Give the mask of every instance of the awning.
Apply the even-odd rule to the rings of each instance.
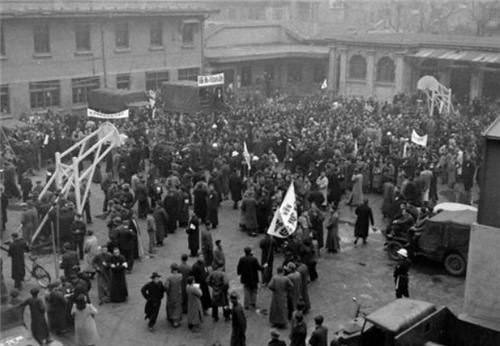
[[[458,50],[436,49],[420,49],[414,54],[410,55],[410,57],[420,58],[425,59],[435,59],[457,61],[466,61],[478,63],[496,63],[500,64],[500,52],[488,52],[472,50]]]
[[[261,45],[241,46],[225,47],[207,48],[205,51],[205,56],[211,63],[219,63],[245,61],[250,61],[258,59],[294,58],[327,58],[329,54],[329,48],[327,47],[307,45],[300,45]]]

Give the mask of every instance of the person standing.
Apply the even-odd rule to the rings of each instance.
[[[209,183],[208,187],[207,208],[207,224],[210,224],[211,229],[216,229],[218,225],[219,221],[218,216],[218,208],[220,199],[220,195],[215,189],[213,183]]]
[[[158,279],[161,277],[157,272],[153,272],[151,276],[151,281],[145,284],[141,289],[141,293],[146,300],[145,308],[144,311],[146,320],[149,320],[148,325],[149,330],[152,331],[156,322],[161,305],[165,290],[163,283]]]
[[[282,328],[286,328],[287,322],[287,302],[288,296],[292,290],[293,284],[289,278],[285,276],[282,267],[277,267],[277,275],[273,276],[271,280],[268,285],[268,287],[272,292],[272,296],[269,317],[270,322],[273,327]]]
[[[13,233],[11,236],[12,238],[12,242],[8,249],[8,254],[11,258],[11,276],[14,281],[14,288],[21,290],[22,288],[22,281],[24,280],[25,272],[25,264],[24,253],[29,251],[29,248],[25,240],[19,237],[17,233]]]
[[[303,309],[303,313],[306,314],[309,312],[311,306],[310,301],[310,299],[308,291],[309,271],[307,265],[301,262],[298,262],[296,271],[300,274],[301,278],[301,287],[302,291],[301,293],[304,305]]]
[[[183,308],[183,293],[185,293],[184,278],[179,269],[179,265],[176,263],[171,264],[171,275],[167,277],[164,285],[167,299],[166,305],[166,309],[167,319],[174,328],[178,328],[180,326],[180,322],[182,318]]]
[[[201,290],[202,294],[201,300],[203,311],[206,312],[212,305],[209,288],[207,282],[208,273],[208,269],[203,259],[199,258],[192,266],[191,274],[194,278],[196,284],[197,283]]]
[[[238,209],[238,203],[242,198],[243,181],[242,180],[238,173],[233,169],[229,178],[229,187],[231,194],[231,198],[233,202],[233,208],[234,210]]]
[[[45,305],[40,297],[38,297],[39,292],[39,288],[32,288],[30,291],[31,297],[22,302],[19,307],[29,306],[30,310],[31,322],[31,332],[34,338],[40,345],[44,345],[50,341],[49,329],[45,317],[45,311],[46,313]]]
[[[324,217],[321,211],[315,202],[312,202],[308,213],[311,225],[311,229],[313,234],[313,239],[318,242],[318,249],[323,248],[324,244],[324,227],[323,223],[324,221]]]
[[[202,180],[198,181],[194,187],[193,190],[194,203],[193,208],[195,214],[201,221],[203,224],[206,220],[207,214],[207,206],[208,188],[206,183],[203,178]]]
[[[186,295],[187,293],[187,318],[188,328],[194,332],[200,332],[200,327],[203,322],[203,312],[201,300],[202,292],[198,284],[194,283],[194,277],[191,276],[187,278]]]
[[[120,227],[117,233],[117,244],[121,254],[124,256],[127,262],[127,271],[131,272],[133,267],[134,261],[134,247],[135,235],[130,226],[130,220],[125,219],[121,222],[123,222],[123,227]]]
[[[225,264],[226,262],[220,238],[215,241],[216,246],[213,252],[213,257],[212,266],[213,270],[219,269],[220,268],[224,273],[225,269]]]
[[[227,297],[228,293],[229,285],[229,280],[226,274],[219,268],[214,270],[208,275],[207,280],[208,286],[212,287],[212,295],[211,299],[212,305],[212,318],[216,323],[219,319],[218,311],[220,306],[222,308],[228,305]]]
[[[95,273],[92,263],[95,256],[98,254],[99,250],[98,239],[94,234],[92,230],[88,230],[86,239],[85,239],[83,248],[85,264],[83,270],[94,275]]]
[[[162,206],[158,203],[155,208],[153,212],[153,217],[155,222],[156,238],[156,245],[159,246],[163,246],[163,242],[167,234],[166,231],[166,227],[168,220],[168,215]]]
[[[64,296],[64,292],[63,292],[59,281],[57,281],[52,283],[48,286],[49,292],[45,297],[45,299],[47,306],[47,312],[48,324],[51,330],[57,332],[55,333],[59,335],[63,335],[67,333],[67,320],[60,317],[66,315],[68,301]]]
[[[154,254],[155,250],[156,238],[156,223],[153,215],[153,211],[151,209],[147,211],[146,221],[147,227],[146,225],[149,240],[148,249],[149,255]]]
[[[244,312],[243,308],[239,302],[239,295],[235,292],[230,293],[230,300],[232,305],[231,314],[232,326],[232,330],[230,342],[230,346],[246,346],[246,335],[247,321]]]
[[[340,251],[340,238],[338,234],[338,226],[339,216],[335,207],[332,203],[328,209],[328,214],[325,227],[327,228],[326,246],[327,251],[331,253],[336,253]]]
[[[149,208],[148,193],[144,178],[141,176],[139,179],[139,181],[135,187],[134,194],[135,192],[135,200],[137,201],[138,207],[138,215],[139,219],[141,219],[145,218],[149,211],[150,207]]]
[[[33,234],[38,226],[38,213],[36,209],[30,201],[23,207],[23,211],[21,215],[22,233],[22,237],[28,245],[29,243],[30,245]]]
[[[199,220],[196,214],[192,214],[192,215],[189,222],[188,221],[188,226],[186,229],[186,231],[188,235],[188,247],[190,251],[190,256],[195,258],[198,254],[198,252],[200,245]]]
[[[120,253],[119,248],[114,248],[112,257],[110,259],[109,265],[111,273],[110,288],[110,301],[117,303],[122,302],[127,300],[128,296],[128,292],[125,274],[125,272],[127,269],[127,262],[124,257]]]
[[[237,273],[240,277],[241,282],[244,288],[244,305],[245,309],[254,308],[256,307],[257,294],[259,281],[259,271],[263,269],[258,262],[258,260],[253,256],[252,251],[250,247],[245,247],[244,250],[245,256],[240,258],[237,267]]]
[[[182,275],[182,305],[183,313],[187,313],[187,297],[186,293],[187,279],[190,275],[191,277],[192,266],[187,263],[188,261],[188,255],[184,253],[181,257],[181,263],[179,266],[179,271]]]
[[[63,253],[61,261],[60,267],[64,272],[64,277],[69,278],[74,274],[79,271],[79,258],[77,253],[72,248],[71,243],[63,243]]]
[[[355,168],[353,174],[351,181],[352,183],[352,190],[351,197],[348,203],[348,204],[353,206],[357,206],[361,205],[364,199],[363,188],[363,174],[361,173],[360,172],[358,168]]]
[[[292,283],[292,287],[288,295],[288,319],[292,319],[292,314],[297,308],[299,302],[303,302],[302,293],[302,281],[301,274],[296,271],[296,267],[295,263],[291,262],[286,266],[287,276]]]
[[[374,223],[372,210],[368,204],[368,199],[365,199],[363,204],[356,208],[355,212],[357,216],[354,229],[354,233],[355,239],[354,244],[356,245],[359,238],[363,238],[363,244],[366,244],[370,225],[373,227]]]
[[[261,265],[263,266],[262,275],[262,282],[265,286],[271,279],[273,270],[274,254],[274,248],[273,250],[274,242],[273,237],[267,234],[266,234],[264,238],[258,243],[261,249]]]
[[[72,308],[71,313],[75,322],[75,344],[78,346],[95,346],[99,341],[99,337],[95,320],[95,316],[97,315],[98,311],[92,304],[88,303],[84,295],[80,295],[75,298],[75,303]]]
[[[400,258],[394,270],[393,277],[394,277],[396,298],[400,298],[404,297],[409,298],[409,289],[408,291],[409,283],[409,277],[410,261],[408,258],[408,251],[403,248],[397,251]]]
[[[211,266],[213,261],[213,239],[209,228],[205,226],[205,227],[202,228],[201,233],[201,247],[203,258],[207,267]]]
[[[241,219],[240,223],[245,231],[251,236],[256,237],[258,228],[257,215],[257,202],[254,196],[254,191],[247,191],[244,196],[241,205]]]
[[[73,237],[73,248],[76,250],[80,260],[83,260],[84,256],[84,241],[86,233],[87,233],[86,224],[84,223],[80,214],[75,214],[74,219],[71,225],[71,229]]]
[[[320,193],[322,194],[323,198],[323,202],[322,206],[326,206],[327,205],[328,197],[328,184],[329,182],[327,177],[325,171],[321,171],[320,175],[316,180],[316,184]]]
[[[315,324],[315,328],[311,335],[310,339],[309,340],[309,345],[312,346],[328,346],[328,329],[322,325],[324,320],[323,315],[319,315],[314,318]]]
[[[273,329],[270,332],[271,339],[268,343],[267,346],[286,346],[286,342],[285,341],[280,339],[280,334],[277,330]]]
[[[97,274],[97,290],[99,302],[99,305],[109,302],[110,294],[110,270],[109,265],[112,255],[108,251],[107,246],[102,247],[98,248],[99,253],[95,256],[92,263],[94,270]]]
[[[299,311],[294,315],[292,323],[293,325],[291,329],[290,338],[290,346],[306,346],[307,328],[302,312]]]

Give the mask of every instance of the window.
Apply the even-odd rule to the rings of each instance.
[[[297,83],[302,81],[302,64],[296,63],[291,63],[287,65],[288,69],[287,78],[288,83]]]
[[[0,111],[2,115],[5,114],[9,114],[10,112],[10,105],[9,90],[8,85],[0,85]]]
[[[394,63],[392,59],[388,57],[383,57],[378,61],[377,66],[376,80],[380,82],[394,82],[395,76],[395,67]]]
[[[129,48],[129,29],[128,24],[127,22],[123,22],[121,23],[117,23],[115,29],[115,44],[116,48]]]
[[[163,27],[162,22],[163,21],[159,20],[151,23],[150,30],[150,42],[151,46],[163,46]]]
[[[50,44],[49,23],[43,23],[41,24],[35,24],[33,28],[34,32],[34,50],[35,54],[43,54],[50,53]]]
[[[88,99],[88,95],[91,90],[100,88],[100,81],[99,77],[87,77],[85,78],[75,78],[71,80],[72,84],[72,100],[74,104],[86,103]]]
[[[34,82],[29,83],[30,99],[30,104],[32,109],[41,108],[51,107],[56,106],[60,106],[60,82],[57,80],[50,80],[52,81]]]
[[[160,89],[163,82],[169,81],[169,72],[167,71],[157,71],[153,72],[146,72],[146,90],[151,90],[155,91]]]
[[[0,55],[2,56],[6,55],[5,47],[4,34],[4,30],[3,25],[0,25]]]
[[[272,19],[275,20],[283,20],[284,18],[284,8],[280,7],[273,7],[272,10]]]
[[[196,29],[197,29],[198,23],[190,22],[184,22],[182,28],[182,41],[183,45],[194,45],[194,37]]]
[[[353,56],[352,56],[349,62],[349,78],[352,79],[356,79],[365,80],[366,78],[367,70],[367,66],[366,61],[364,57],[360,55],[355,55]]]
[[[250,7],[249,10],[249,20],[264,20],[265,18],[265,9],[262,7]]]
[[[90,24],[86,23],[82,24],[76,24],[75,27],[75,41],[76,51],[90,51],[91,49],[90,28]]]
[[[130,75],[128,74],[118,74],[116,77],[116,85],[117,89],[130,89]]]
[[[313,77],[314,77],[313,81],[316,83],[320,83],[324,81],[326,77],[325,72],[325,66],[322,64],[316,64],[314,67],[314,73]]]
[[[319,4],[317,3],[300,2],[298,3],[297,14],[297,18],[301,21],[314,22],[318,20],[319,14]]]
[[[199,74],[199,68],[189,68],[187,69],[179,69],[178,72],[178,80],[186,80],[197,81],[197,78]]]
[[[244,87],[248,86],[252,84],[252,73],[251,66],[245,66],[241,68],[241,86]]]
[[[237,18],[237,9],[233,7],[230,7],[228,10],[228,19],[232,20],[236,20]]]

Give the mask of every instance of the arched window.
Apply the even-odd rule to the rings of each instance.
[[[395,67],[394,63],[392,59],[388,57],[383,57],[378,61],[377,66],[376,80],[379,82],[394,82],[395,76]]]
[[[352,79],[366,79],[366,75],[367,67],[366,61],[364,57],[360,55],[355,55],[353,56],[352,56],[349,62],[349,78]]]

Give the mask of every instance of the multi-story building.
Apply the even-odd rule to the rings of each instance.
[[[2,116],[36,112],[51,109],[73,111],[85,108],[88,91],[97,88],[146,89],[157,89],[163,81],[183,79],[195,79],[203,65],[203,34],[205,18],[216,11],[180,2],[149,0],[137,0],[47,1],[4,0],[1,5],[0,89]]]

